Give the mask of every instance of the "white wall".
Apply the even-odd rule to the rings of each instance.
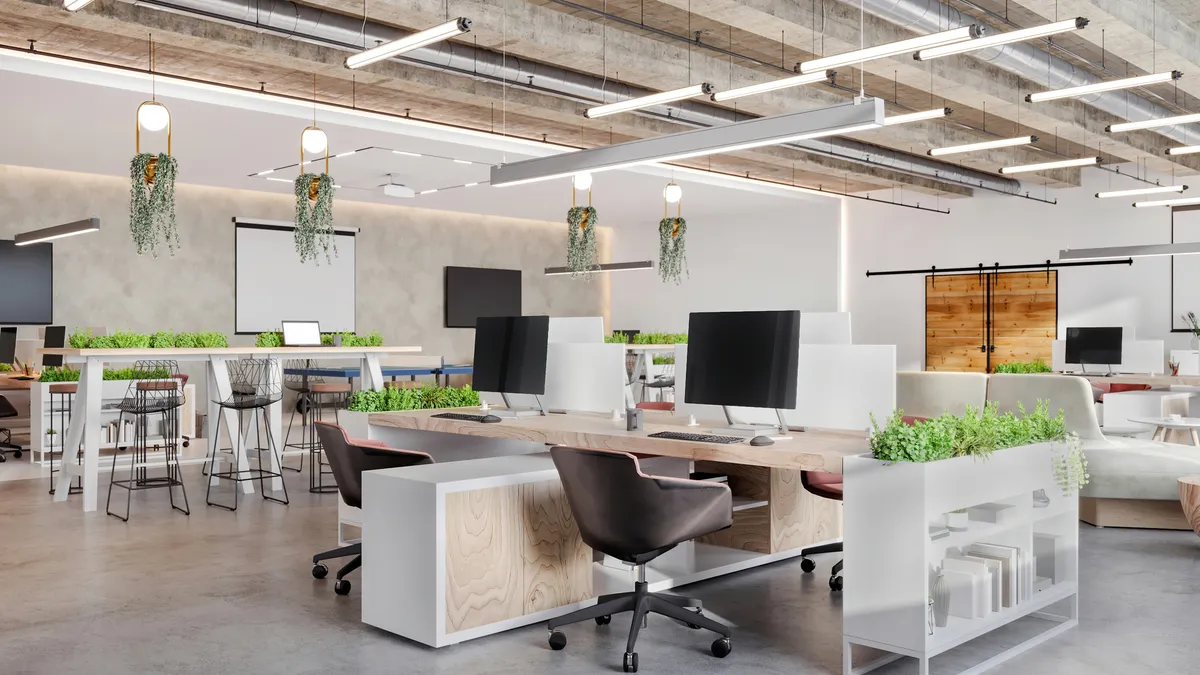
[[[854,324],[855,344],[897,344],[897,368],[909,370],[924,368],[924,275],[865,277],[865,271],[937,267],[1020,264],[1057,260],[1060,249],[1158,243],[1170,241],[1170,209],[1133,209],[1129,199],[1096,200],[1094,192],[1110,189],[1109,173],[1084,169],[1082,188],[1049,193],[1058,206],[980,192],[972,199],[940,200],[952,211],[948,216],[851,200],[847,204],[847,262],[844,279]],[[1168,350],[1188,347],[1188,335],[1170,332],[1170,258],[1136,258],[1132,266],[1105,266],[1061,269],[1058,274],[1059,332],[1072,325],[1120,325],[1140,339],[1163,339]],[[1112,176],[1111,189],[1129,189],[1139,185],[1133,180]]]
[[[807,196],[801,199],[780,200],[758,210],[738,208],[689,213],[686,198],[683,215],[687,221],[688,274],[680,285],[660,281],[657,270],[611,274],[611,328],[677,332],[686,331],[690,311],[797,309],[804,311],[837,311],[838,305],[840,199]],[[656,218],[642,225],[614,224],[613,261],[658,260],[659,243]]]

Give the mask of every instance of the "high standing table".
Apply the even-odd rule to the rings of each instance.
[[[67,501],[69,491],[64,487],[76,474],[83,477],[83,511],[89,512],[97,509],[103,366],[105,362],[132,362],[143,359],[169,359],[182,362],[207,362],[208,414],[211,421],[222,411],[214,401],[227,399],[232,393],[227,363],[242,357],[277,358],[276,380],[282,389],[282,358],[338,359],[360,359],[363,387],[379,390],[385,385],[378,357],[382,355],[419,353],[421,348],[417,346],[378,347],[238,347],[216,348],[116,349],[39,348],[41,354],[63,356],[65,363],[78,364],[81,374],[63,447],[77,447],[82,441],[84,448],[84,460],[81,466],[66,462],[59,475],[54,497],[55,501]],[[239,429],[239,433],[230,435],[231,447],[241,460],[245,461],[245,448],[235,410],[224,411],[227,430]],[[282,401],[269,406],[268,421],[271,435],[280,443],[282,438]],[[240,483],[245,494],[254,490],[251,480]],[[272,489],[282,489],[282,479],[272,479]]]

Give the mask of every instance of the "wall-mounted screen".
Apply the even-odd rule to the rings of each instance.
[[[446,266],[445,271],[445,328],[475,328],[478,317],[517,316],[522,315],[521,270],[516,270]]]
[[[0,244],[0,324],[50,324],[53,320],[53,246],[48,243],[17,246],[10,240],[2,240]]]

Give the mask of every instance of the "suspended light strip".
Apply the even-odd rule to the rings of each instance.
[[[966,42],[954,43],[922,49],[915,54],[914,58],[919,61],[923,61],[949,55],[963,53],[1016,42],[1045,37],[1060,33],[1082,29],[1088,25],[1089,20],[1082,17],[1066,20],[1031,28],[1018,30],[980,38]]]
[[[65,10],[73,12],[79,11],[93,2],[93,0],[64,0],[63,6]]]
[[[1167,207],[1196,205],[1200,203],[1200,197],[1194,198],[1186,198],[1146,201],[1136,202],[1132,205],[1137,208],[1156,207]]]
[[[1163,73],[1103,82],[1063,89],[1026,94],[1026,102],[1039,102],[1086,95],[1115,90],[1165,83],[1181,78],[1183,74],[1179,71],[1172,71],[1167,73]]]
[[[805,74],[892,56],[908,53],[927,48],[978,40],[983,33],[983,26],[971,25],[933,34],[822,58],[802,63],[799,70]]]
[[[1113,133],[1162,127],[1194,123],[1200,122],[1200,113],[1148,120],[1113,124],[1107,127],[1106,131]]]
[[[1096,193],[1094,197],[1103,199],[1108,198],[1116,198],[1152,194],[1173,193],[1177,193],[1185,191],[1189,187],[1185,185],[1175,185],[1173,186],[1159,186],[1116,191],[1100,192]]]
[[[667,91],[591,108],[585,111],[585,117],[594,118],[659,105],[670,103],[713,93],[714,87],[707,82],[675,90]]]
[[[884,126],[888,126],[932,119],[938,119],[949,115],[953,112],[951,108],[945,107],[931,110],[898,115],[885,118],[883,122]]]
[[[98,216],[82,220],[23,233],[15,234],[14,241],[15,246],[22,246],[51,241],[71,236],[98,231],[100,227]]]
[[[1184,147],[1172,148],[1167,150],[1165,154],[1173,156],[1200,153],[1200,146],[1188,146]]]
[[[746,96],[754,95],[793,87],[825,81],[836,74],[832,71],[824,71],[784,78],[777,80],[714,93],[712,97],[712,101],[721,102]]]
[[[1115,258],[1148,257],[1200,254],[1200,243],[1177,243],[1169,244],[1111,247],[1084,249],[1060,249],[1059,260],[1099,260]]]
[[[594,273],[626,271],[653,269],[654,266],[653,261],[643,261],[620,263],[605,263],[579,273],[587,274]],[[546,267],[544,274],[547,276],[576,274],[572,270],[566,267]]]
[[[1043,171],[1062,168],[1071,168],[1076,167],[1091,166],[1099,164],[1099,157],[1091,157],[1089,158],[1084,158],[1052,162],[1000,168],[1000,173],[1005,174],[1010,174]]]
[[[927,152],[931,156],[939,156],[971,152],[1032,144],[1040,140],[1035,136],[1024,136],[1015,138],[997,140],[932,149]]]
[[[345,67],[351,69],[357,68],[402,54],[436,42],[442,41],[460,34],[470,31],[472,23],[471,19],[461,17],[435,27],[378,46],[350,56],[345,59]]]

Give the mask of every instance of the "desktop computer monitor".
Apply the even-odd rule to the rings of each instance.
[[[545,393],[549,316],[518,316],[514,317],[479,317],[476,324],[474,355],[473,387],[479,391],[498,392],[504,394],[526,394],[541,395]]]
[[[322,344],[319,322],[315,321],[282,321],[282,327],[283,345],[290,347],[298,347],[321,346]]]
[[[66,346],[66,337],[65,326],[46,326],[44,332],[44,348],[62,348]],[[60,355],[42,355],[42,367],[59,367],[63,366],[63,357]]]
[[[1065,362],[1069,364],[1092,365],[1113,365],[1120,364],[1122,359],[1122,347],[1123,329],[1119,327],[1069,327],[1066,331]]]
[[[13,327],[0,328],[0,363],[7,364],[13,363],[15,359],[17,335],[17,329]]]
[[[744,311],[740,312],[703,312],[690,314],[688,336],[688,352],[684,398],[686,403],[758,408],[791,409],[796,408],[799,349],[800,311]]]

